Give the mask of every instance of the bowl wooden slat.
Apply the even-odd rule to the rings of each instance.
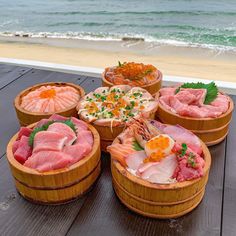
[[[60,82],[46,82],[48,83],[43,83],[37,84],[22,91],[17,95],[14,101],[14,105],[17,116],[18,119],[21,126],[26,126],[41,120],[41,119],[48,118],[53,114],[55,113],[63,116],[70,117],[72,116],[77,117],[77,113],[76,109],[77,103],[69,107],[58,112],[52,112],[54,113],[48,112],[49,113],[30,112],[24,109],[20,106],[21,102],[23,96],[27,95],[30,92],[42,86],[50,85],[53,86],[70,86],[76,89],[79,93],[80,97],[84,97],[85,93],[84,89],[78,85],[72,83]]]
[[[100,158],[101,154],[100,147],[100,138],[98,133],[94,127],[88,124],[89,128],[92,133],[94,138],[94,142],[92,150],[88,155],[78,162],[66,168],[51,171],[43,172],[42,173],[30,168],[24,166],[15,160],[12,150],[13,143],[17,139],[18,133],[14,135],[8,144],[7,149],[7,159],[13,176],[15,180],[16,187],[21,194],[23,196],[36,202],[40,202],[45,204],[49,204],[60,203],[69,201],[77,196],[81,195],[89,189],[95,180],[98,176],[100,172]],[[36,123],[29,126],[32,129],[36,124]],[[62,194],[64,191],[65,195]]]

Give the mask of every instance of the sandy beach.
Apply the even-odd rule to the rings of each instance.
[[[115,65],[120,61],[133,61],[153,64],[165,74],[171,75],[195,77],[212,80],[216,80],[236,82],[236,54],[231,52],[219,52],[214,50],[208,49],[189,47],[156,45],[152,43],[129,41],[97,41],[74,39],[29,38],[16,37],[0,37],[0,57],[33,60],[73,65],[103,68],[109,66]]]

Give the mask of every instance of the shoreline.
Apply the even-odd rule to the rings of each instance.
[[[221,52],[215,50],[200,48],[163,45],[142,41],[134,41],[130,40],[124,41],[95,41],[80,39],[39,38],[9,37],[0,37],[0,57],[19,59],[43,61],[47,62],[81,66],[95,67],[104,68],[110,66],[115,65],[120,61],[134,61],[152,64],[162,71],[162,73],[171,75],[180,76],[198,77],[203,79],[236,82],[236,70],[235,66],[236,60],[236,53],[227,51]]]

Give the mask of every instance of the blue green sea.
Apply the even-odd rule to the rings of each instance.
[[[236,0],[226,0],[222,1],[216,0],[113,0],[43,0],[0,0],[0,35],[12,36],[19,33],[23,34],[26,33],[33,37],[75,38],[91,40],[121,40],[125,37],[134,38],[141,38],[145,41],[179,46],[187,46],[209,48],[224,50],[236,51]]]

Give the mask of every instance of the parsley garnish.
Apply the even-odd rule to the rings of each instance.
[[[212,81],[211,83],[207,84],[201,83],[203,82],[193,83],[184,83],[183,85],[176,89],[176,94],[181,90],[179,89],[184,88],[201,89],[206,89],[207,91],[207,93],[205,99],[204,104],[208,104],[215,100],[217,96],[218,92],[218,89],[215,83]]]

